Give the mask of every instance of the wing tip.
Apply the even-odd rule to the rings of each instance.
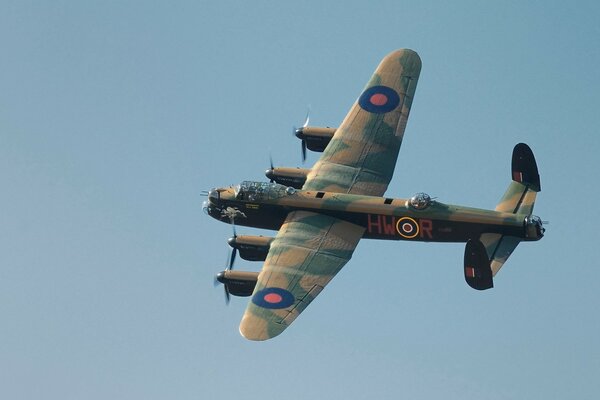
[[[422,62],[420,57],[418,53],[414,50],[406,48],[401,48],[403,49],[398,49],[388,54],[384,59],[392,58],[404,60],[403,64],[412,65],[416,69],[420,71],[422,66]]]
[[[278,336],[287,326],[283,324],[274,324],[254,315],[250,314],[245,314],[243,317],[239,327],[239,331],[242,337],[251,341],[264,341]]]
[[[249,332],[247,332],[243,329],[241,325],[240,326],[239,331],[242,337],[243,337],[248,340],[253,341],[264,341],[269,339],[271,338],[261,335],[255,335]]]

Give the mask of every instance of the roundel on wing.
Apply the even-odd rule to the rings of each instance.
[[[255,293],[252,299],[253,303],[260,307],[272,309],[279,309],[286,308],[290,306],[295,303],[295,298],[293,294],[285,289],[274,287],[267,287]]]
[[[378,114],[390,112],[398,106],[400,102],[400,98],[396,91],[389,87],[380,85],[378,86],[373,86],[365,90],[359,98],[358,102],[361,108],[369,112]]]

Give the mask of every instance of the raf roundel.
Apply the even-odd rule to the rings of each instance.
[[[293,294],[285,289],[274,287],[269,287],[258,291],[254,295],[252,299],[253,303],[260,307],[272,309],[279,309],[286,308],[290,306],[295,303],[295,298]]]
[[[365,90],[360,97],[358,101],[361,108],[371,113],[380,114],[389,112],[395,109],[400,104],[400,98],[396,91],[389,87],[379,85],[381,86],[373,86]]]
[[[419,226],[417,222],[413,219],[409,217],[402,217],[397,221],[396,228],[397,232],[403,237],[407,239],[412,239],[416,237],[419,233]]]

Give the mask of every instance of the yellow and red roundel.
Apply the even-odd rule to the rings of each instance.
[[[272,309],[279,309],[286,308],[294,304],[295,300],[294,295],[290,292],[284,289],[275,287],[267,287],[255,293],[252,299],[253,303],[260,307]]]
[[[395,109],[400,104],[400,98],[396,91],[389,87],[379,85],[381,86],[373,86],[365,90],[360,97],[358,101],[360,107],[369,112],[377,114],[386,113]]]
[[[407,239],[412,239],[416,237],[419,233],[419,226],[417,222],[413,219],[409,217],[402,217],[397,221],[396,228],[397,232],[403,237]]]

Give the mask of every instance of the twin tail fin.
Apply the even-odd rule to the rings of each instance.
[[[477,239],[470,239],[465,248],[464,267],[465,279],[468,285],[477,290],[485,290],[493,287],[493,278],[510,256],[522,239],[517,237],[492,233],[484,233]],[[524,220],[527,218],[531,219],[537,193],[541,191],[541,185],[536,161],[532,151],[529,146],[523,143],[519,143],[514,147],[512,156],[511,169],[512,180],[503,196],[495,209],[497,211],[523,215]]]

